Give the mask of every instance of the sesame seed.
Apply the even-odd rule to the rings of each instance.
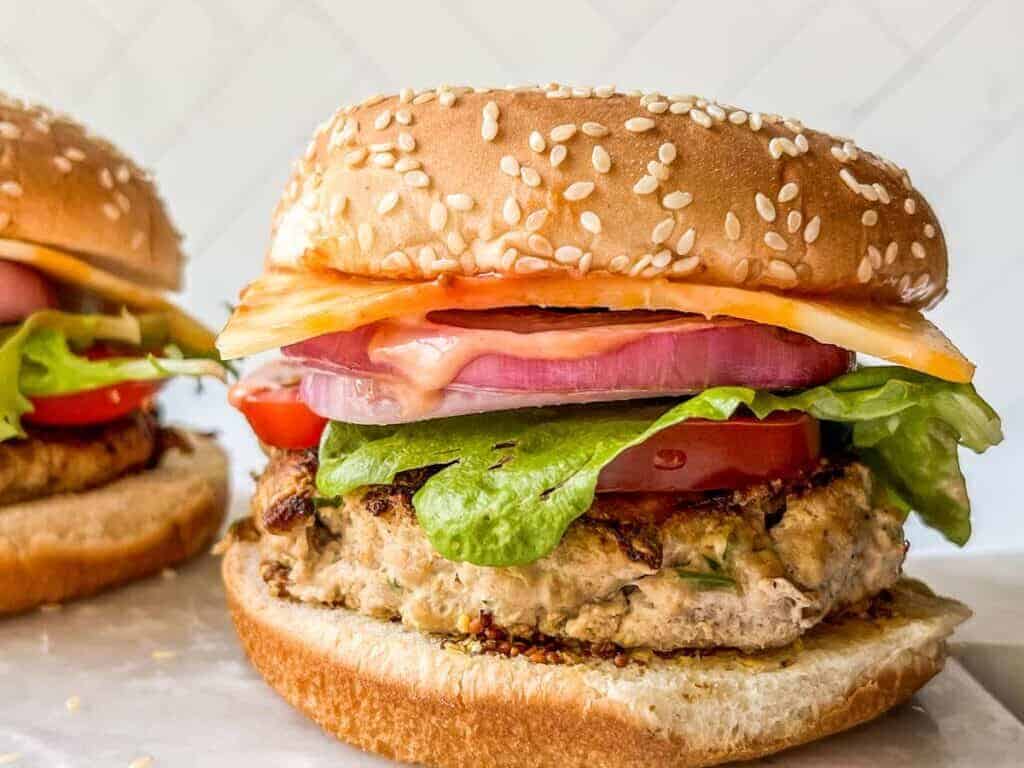
[[[712,118],[705,112],[699,109],[691,109],[688,114],[692,121],[705,128],[711,128],[713,123]]]
[[[644,254],[633,266],[628,273],[630,277],[636,277],[650,265],[653,260],[653,254]]]
[[[543,226],[547,219],[548,215],[548,211],[545,209],[540,209],[528,215],[525,224],[526,229],[531,232],[539,230]]]
[[[559,125],[552,129],[549,134],[550,140],[554,143],[566,142],[574,136],[577,131],[577,126],[572,123]]]
[[[723,108],[716,104],[708,104],[704,110],[716,121],[721,122],[726,119],[726,113]]]
[[[793,182],[789,182],[782,186],[778,194],[777,198],[780,203],[785,203],[790,201],[797,197],[799,193],[799,187],[797,183]]]
[[[553,249],[549,240],[543,236],[535,233],[530,235],[528,239],[528,245],[532,251],[547,256],[553,255]]]
[[[115,171],[115,176],[118,182],[122,184],[126,184],[130,181],[131,175],[129,168],[124,164],[119,164]]]
[[[368,222],[363,222],[358,225],[357,232],[357,239],[360,247],[363,252],[367,252],[371,250],[374,242],[374,234],[372,226]]]
[[[527,186],[534,187],[540,186],[541,182],[541,178],[538,172],[534,169],[526,166],[522,166],[520,172],[521,179]]]
[[[640,195],[650,194],[656,191],[658,187],[658,179],[651,175],[644,175],[633,186],[633,192]]]
[[[583,123],[581,127],[584,134],[593,138],[600,138],[605,136],[609,133],[609,129],[602,124],[595,122],[589,121]]]
[[[615,85],[605,85],[603,86],[599,86],[594,89],[594,96],[598,98],[605,99],[611,97],[615,91]]]
[[[381,262],[381,268],[387,271],[405,271],[411,269],[411,264],[407,256],[399,249],[388,254]]]
[[[862,214],[861,221],[864,226],[872,227],[878,224],[878,213],[873,209],[868,209]]]
[[[683,276],[691,273],[700,265],[700,257],[696,255],[677,260],[672,266],[672,273],[679,276]]]
[[[396,159],[392,153],[387,152],[372,154],[371,161],[375,166],[385,168],[391,167],[395,164]]]
[[[845,151],[839,146],[832,146],[830,149],[832,156],[841,163],[845,163],[849,161],[849,158]]]
[[[909,291],[911,279],[909,274],[904,274],[901,278],[898,284],[898,289],[901,295],[905,294]]]
[[[546,270],[549,265],[547,261],[533,256],[524,256],[518,259],[515,263],[514,271],[518,274],[527,274]]]
[[[407,132],[399,132],[397,139],[397,146],[399,150],[406,153],[414,151],[416,147],[416,143],[414,137]]]
[[[377,212],[382,215],[387,213],[394,209],[399,201],[399,196],[397,192],[392,191],[385,194],[379,201],[377,207]]]
[[[755,194],[755,206],[761,218],[768,222],[773,222],[776,217],[776,211],[774,205],[768,197],[759,192]]]
[[[646,109],[650,112],[656,114],[661,114],[665,112],[669,109],[669,103],[665,101],[654,101],[646,104]]]
[[[496,120],[485,116],[485,117],[482,123],[481,134],[483,139],[488,142],[493,141],[497,134],[498,130],[498,124]]]
[[[451,91],[443,91],[438,98],[439,104],[443,107],[448,108],[454,105],[457,96]]]
[[[648,162],[646,167],[649,174],[653,176],[660,181],[664,181],[669,178],[670,172],[668,168],[657,160],[652,160]]]
[[[730,240],[735,241],[739,239],[741,233],[741,229],[739,220],[731,210],[727,212],[725,219],[725,231],[726,237]]]
[[[114,191],[114,200],[123,213],[128,213],[131,206],[129,198],[119,191]]]
[[[517,225],[521,218],[521,211],[517,202],[513,196],[508,196],[505,200],[502,209],[502,214],[505,222],[511,226]]]
[[[935,227],[930,223],[925,223],[923,230],[924,234],[927,238],[931,239],[935,237],[936,233]]]
[[[788,243],[779,233],[770,230],[764,234],[764,243],[770,248],[777,251],[784,251],[788,250]]]
[[[63,156],[57,155],[52,158],[52,162],[59,172],[64,174],[69,173],[72,169],[72,162]]]
[[[18,140],[21,136],[21,130],[15,124],[5,121],[0,121],[0,138],[11,140]]]
[[[367,155],[367,151],[365,148],[361,147],[347,152],[343,157],[343,161],[345,165],[350,166],[358,165],[364,161]]]
[[[390,152],[395,149],[395,142],[379,142],[370,144],[368,147],[371,153],[379,153]]]
[[[870,281],[873,275],[873,269],[869,259],[866,255],[860,262],[857,271],[857,278],[860,283],[866,283]]]
[[[0,193],[13,198],[21,197],[23,193],[23,188],[19,182],[11,180],[0,183]]]
[[[930,276],[926,273],[922,273],[915,281],[913,287],[914,291],[920,291],[927,287],[930,281]]]
[[[145,240],[145,233],[141,230],[136,230],[133,234],[130,243],[131,250],[138,250],[143,244]]]
[[[692,193],[676,190],[664,196],[661,201],[663,206],[670,210],[679,210],[686,207],[692,202],[693,198]]]
[[[415,159],[407,157],[402,157],[397,160],[394,166],[395,172],[404,173],[421,168],[421,163]]]
[[[135,759],[129,764],[128,768],[151,768],[154,762],[152,757],[148,756],[140,756]]]
[[[672,261],[672,255],[671,251],[667,249],[664,249],[655,254],[650,265],[659,270],[664,269]]]
[[[445,199],[448,206],[459,211],[468,211],[472,209],[474,205],[474,199],[469,195],[464,193],[448,194]]]
[[[808,223],[804,230],[803,237],[805,243],[810,244],[814,243],[817,239],[820,233],[821,221],[819,216],[814,216]]]
[[[456,231],[450,231],[446,237],[446,243],[448,250],[457,256],[461,255],[465,250],[467,246],[461,234]]]
[[[860,194],[860,186],[853,174],[848,169],[844,168],[839,171],[839,177],[850,190],[856,193]]]
[[[802,223],[802,215],[800,211],[794,210],[787,215],[787,231],[792,234],[797,232],[799,230]]]
[[[432,246],[424,246],[418,251],[417,260],[421,270],[425,273],[429,273],[432,269],[436,258],[436,253]]]
[[[676,245],[676,253],[681,256],[687,256],[692,249],[695,242],[696,232],[694,228],[690,227],[681,235]]]
[[[428,218],[428,222],[431,229],[436,232],[442,231],[447,223],[448,211],[444,204],[439,201],[435,201],[431,206]]]
[[[599,145],[595,145],[592,151],[591,160],[593,166],[596,171],[600,173],[609,173],[611,166],[611,159],[609,154],[603,146]]]
[[[103,204],[101,207],[104,214],[109,220],[114,221],[118,220],[120,218],[121,212],[119,208],[114,204],[109,202]]]
[[[880,183],[876,182],[872,184],[872,186],[881,202],[887,205],[891,203],[891,198],[886,188]]]
[[[450,272],[458,270],[460,265],[459,262],[453,259],[444,258],[440,259],[436,259],[432,265],[432,270],[438,272]]]
[[[881,269],[883,257],[881,251],[876,247],[870,244],[867,249],[867,253],[868,259],[873,269]]]
[[[500,160],[499,166],[502,172],[513,177],[518,177],[520,168],[519,162],[512,155],[505,155]]]
[[[653,119],[645,117],[634,117],[625,121],[624,127],[629,131],[635,133],[642,133],[654,128],[655,122]]]
[[[592,88],[588,87],[573,87],[571,91],[574,98],[590,98],[592,94]]]
[[[82,150],[76,147],[68,147],[63,150],[63,155],[68,159],[75,162],[80,162],[85,160],[86,155]]]
[[[593,234],[600,234],[602,229],[602,224],[600,219],[597,214],[591,211],[584,211],[580,216],[580,222],[582,227]]]
[[[436,98],[436,93],[433,91],[426,91],[416,96],[412,101],[413,106],[428,103]]]
[[[925,259],[927,254],[925,249],[923,245],[918,241],[913,241],[911,244],[911,252],[914,257],[918,259]]]
[[[537,153],[541,153],[545,151],[546,147],[546,141],[539,131],[534,130],[531,133],[528,140],[528,144],[531,150]]]
[[[66,700],[65,707],[68,712],[73,713],[79,711],[81,704],[81,700],[79,696],[73,695]]]
[[[571,89],[566,88],[558,88],[558,89],[545,92],[545,97],[549,99],[569,99],[572,95]]]
[[[500,116],[500,110],[495,101],[488,101],[482,111],[484,117],[491,120],[497,121]]]
[[[385,130],[390,124],[393,116],[391,110],[385,109],[377,115],[374,121],[374,128],[378,130]]]
[[[370,107],[375,105],[381,102],[387,97],[382,94],[378,93],[368,97],[362,101],[360,106],[365,107]]]
[[[413,118],[411,111],[407,109],[396,110],[395,117],[396,122],[404,126],[408,126],[412,124]]]
[[[675,226],[675,219],[670,216],[658,222],[652,230],[651,236],[651,240],[655,245],[660,244],[668,240]]]
[[[623,272],[629,264],[629,257],[624,254],[620,254],[620,255],[613,257],[608,264],[608,271],[614,273]]]
[[[872,185],[868,184],[860,184],[859,189],[860,194],[866,199],[871,202],[877,202],[879,198],[878,193]]]
[[[402,103],[410,103],[415,95],[413,89],[409,88],[402,88],[399,93],[399,101]]]
[[[905,212],[909,215],[914,215],[916,211],[916,201],[912,198],[909,197],[904,200],[904,208]]]
[[[555,250],[554,255],[555,260],[561,264],[574,264],[579,261],[583,254],[583,250],[575,246],[561,246]]]
[[[797,283],[797,274],[793,267],[787,262],[780,259],[773,259],[768,262],[766,272],[768,277],[780,283],[790,285]]]
[[[747,122],[748,118],[748,114],[742,110],[736,110],[729,113],[728,118],[730,122],[737,125],[741,125]]]
[[[678,102],[671,102],[669,110],[670,112],[677,115],[686,114],[693,108],[693,103],[690,101],[680,101]]]
[[[749,115],[748,125],[753,132],[756,132],[760,130],[762,126],[763,120],[761,113],[754,112]]]
[[[593,259],[593,254],[590,252],[586,252],[577,265],[577,269],[582,276],[588,273],[591,267]]]
[[[590,195],[593,191],[595,186],[593,182],[585,181],[580,181],[570,184],[563,193],[565,199],[571,201],[576,201],[584,199]]]
[[[658,158],[661,163],[665,165],[671,165],[677,157],[677,150],[675,144],[670,142],[666,142],[659,147],[658,154]]]
[[[898,253],[898,243],[895,241],[891,241],[887,246],[884,257],[884,263],[887,265],[892,265],[896,260]]]
[[[801,133],[796,135],[793,141],[798,150],[803,154],[809,152],[809,143],[804,134]]]
[[[407,173],[403,176],[406,185],[415,188],[424,188],[430,185],[430,179],[427,174],[420,170],[415,170]]]
[[[556,167],[563,162],[567,155],[567,150],[564,144],[555,144],[552,148],[549,154],[549,161],[552,167]]]
[[[737,263],[733,271],[734,280],[741,283],[747,279],[750,269],[750,263],[749,259],[745,258]]]

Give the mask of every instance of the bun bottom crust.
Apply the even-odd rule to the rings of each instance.
[[[486,765],[507,768],[585,768],[693,768],[761,756],[850,728],[873,718],[906,699],[943,668],[946,636],[970,614],[960,603],[931,595],[923,585],[903,581],[894,591],[893,615],[886,618],[851,618],[813,630],[796,646],[751,657],[725,651],[702,657],[652,658],[649,664],[619,668],[604,660],[569,666],[534,664],[523,658],[468,654],[444,645],[443,640],[345,610],[301,604],[271,597],[259,574],[258,546],[236,540],[227,551],[222,568],[232,615],[246,653],[259,672],[288,701],[335,736],[365,750],[402,761],[455,768]]]
[[[228,501],[228,459],[215,440],[184,432],[193,447],[191,454],[171,449],[154,469],[127,476],[99,488],[0,507],[0,616],[24,611],[45,603],[55,603],[90,595],[107,588],[144,577],[193,556],[210,542],[222,525]]]

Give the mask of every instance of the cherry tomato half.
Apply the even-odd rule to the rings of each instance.
[[[34,408],[33,412],[25,414],[22,418],[31,423],[52,426],[83,426],[111,422],[123,417],[147,404],[164,383],[160,381],[129,381],[114,385],[70,394],[30,398]]]
[[[243,413],[260,440],[265,444],[284,449],[302,449],[316,446],[328,420],[312,412],[298,397],[298,378],[294,372],[294,365],[276,364],[262,368],[257,376],[251,377],[236,384],[230,389],[229,400],[232,405]]]

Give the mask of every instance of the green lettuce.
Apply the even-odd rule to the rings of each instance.
[[[33,409],[29,397],[71,394],[127,381],[156,380],[180,375],[225,377],[225,370],[218,362],[208,359],[186,359],[172,342],[164,319],[158,315],[79,315],[54,311],[35,313],[17,326],[0,330],[0,441],[24,435],[20,418]],[[91,360],[76,353],[102,341],[120,343],[148,349],[163,345],[163,357],[148,356]]]
[[[556,547],[569,524],[591,507],[600,470],[628,448],[666,428],[691,418],[726,420],[744,406],[761,419],[774,411],[799,410],[823,420],[848,424],[851,449],[875,470],[885,501],[907,512],[913,510],[954,543],[963,544],[970,536],[970,506],[957,454],[959,444],[980,453],[1003,439],[999,418],[971,385],[951,383],[896,367],[871,367],[854,371],[822,386],[785,396],[739,387],[713,387],[671,408],[619,404],[530,409],[459,417],[392,426],[363,426],[331,421],[321,442],[317,487],[324,497],[339,497],[365,486],[391,483],[400,471],[440,466],[412,498],[418,519],[434,548],[447,559],[489,566],[525,565],[546,555]]]

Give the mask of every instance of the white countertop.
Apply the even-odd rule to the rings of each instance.
[[[97,598],[0,622],[0,757],[17,754],[16,768],[80,768],[86,766],[127,766],[138,757],[153,756],[153,767],[184,766],[307,768],[390,765],[332,740],[278,698],[249,667],[237,644],[224,605],[216,557],[204,556],[183,567],[171,578],[156,577]],[[1024,643],[1024,556],[915,559],[909,573],[925,577],[935,588],[971,603],[977,615],[959,634],[956,649],[965,666],[951,660],[946,670],[911,702],[879,720],[838,737],[804,747],[763,763],[800,767],[877,768],[884,765],[1017,767],[1024,752],[1024,726],[968,673],[968,668],[1007,704],[1020,710],[1022,683]]]

